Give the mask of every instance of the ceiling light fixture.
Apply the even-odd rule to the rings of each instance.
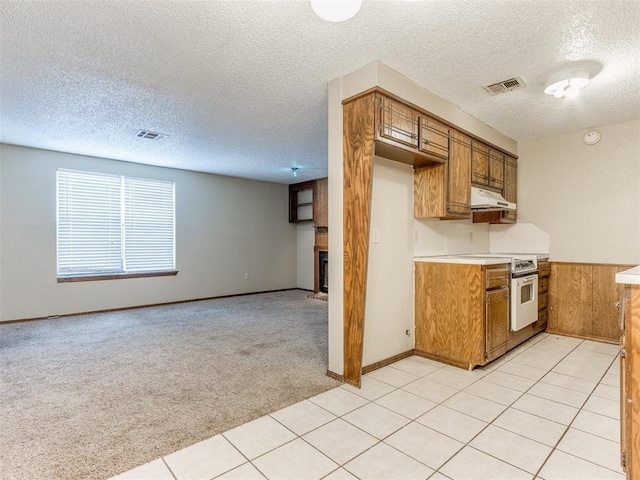
[[[362,4],[362,0],[311,0],[311,5],[314,12],[322,19],[331,22],[342,22],[348,20],[357,14],[360,9]]]
[[[292,178],[293,177],[297,177],[297,172],[299,169],[299,167],[291,167]]]
[[[567,97],[572,98],[576,97],[581,89],[589,82],[589,74],[587,70],[583,69],[573,69],[559,72],[550,77],[545,84],[545,94],[552,95],[557,98]]]

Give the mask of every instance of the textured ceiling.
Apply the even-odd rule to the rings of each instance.
[[[336,25],[316,18],[308,1],[219,1],[89,0],[55,1],[0,0],[0,142],[283,183],[321,177],[327,174],[327,83],[377,59],[517,141],[640,118],[640,2],[634,0],[580,1],[506,0],[365,1],[357,17]],[[545,76],[566,64],[586,66],[594,77],[578,98],[557,100],[542,93]],[[491,98],[481,87],[519,75],[528,86]],[[141,128],[168,135],[161,142],[134,138]],[[290,167],[300,166],[299,176],[292,180]]]

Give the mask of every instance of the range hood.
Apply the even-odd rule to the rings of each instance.
[[[516,204],[505,200],[500,194],[492,191],[482,189],[475,187],[471,187],[471,209],[479,211],[516,211]]]

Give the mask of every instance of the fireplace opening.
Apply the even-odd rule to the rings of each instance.
[[[318,251],[319,283],[319,291],[324,293],[328,293],[328,251]]]

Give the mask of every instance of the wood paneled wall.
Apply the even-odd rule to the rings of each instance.
[[[372,191],[375,123],[374,93],[345,104],[343,108],[343,165],[344,175],[343,198],[344,265],[344,381],[359,388],[362,366],[365,304]]]
[[[552,262],[549,283],[549,316],[547,332],[552,333],[613,342],[618,342],[621,334],[618,317],[618,303],[624,287],[615,283],[615,274],[631,267],[627,265],[620,265]]]

